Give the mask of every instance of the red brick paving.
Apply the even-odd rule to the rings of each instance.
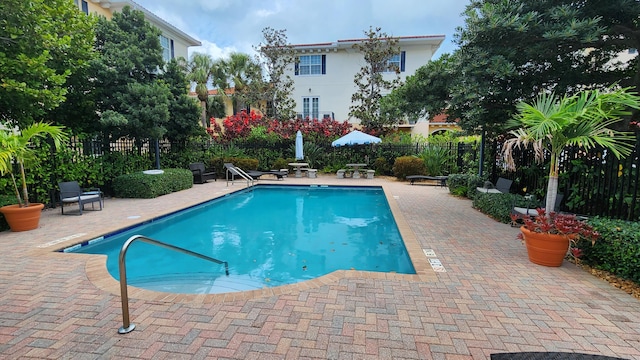
[[[565,351],[640,359],[640,301],[568,263],[559,268],[542,267],[528,262],[524,247],[514,238],[518,230],[494,221],[471,208],[470,201],[450,196],[445,188],[404,183],[386,179],[360,180],[323,177],[316,179],[285,179],[279,183],[374,184],[384,186],[418,271],[418,276],[341,271],[304,284],[253,292],[222,295],[171,295],[129,288],[131,319],[137,329],[126,335],[116,333],[122,322],[118,283],[104,270],[104,259],[98,256],[52,253],[56,249],[243,187],[240,183],[227,187],[224,180],[196,186],[189,190],[148,200],[107,199],[104,211],[86,212],[81,216],[61,216],[58,209],[44,211],[39,229],[24,233],[0,232],[0,353],[2,358],[92,359],[97,358],[206,359],[488,359],[491,353],[522,351]],[[433,249],[447,272],[434,273],[420,249]],[[138,220],[127,219],[131,215],[140,215]]]

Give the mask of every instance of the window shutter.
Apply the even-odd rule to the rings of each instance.
[[[172,38],[170,41],[170,45],[171,59],[174,59],[175,57],[174,45],[174,41]]]
[[[322,74],[325,75],[326,73],[326,55],[322,55]]]
[[[401,72],[404,72],[405,70],[405,61],[406,53],[405,51],[401,51],[400,69]]]
[[[299,75],[299,59],[298,57],[298,61],[295,62],[295,72],[294,70],[295,75]]]

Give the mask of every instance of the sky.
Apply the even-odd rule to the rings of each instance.
[[[288,41],[292,45],[332,42],[346,39],[363,38],[370,27],[380,27],[381,31],[391,36],[445,35],[445,40],[432,59],[436,59],[445,53],[452,53],[456,48],[454,37],[457,27],[465,25],[461,15],[470,0],[200,0],[133,0],[140,5],[202,43],[202,47],[192,47],[188,50],[190,55],[195,52],[208,53],[215,59],[228,57],[231,52],[254,54],[253,48],[264,41],[262,31],[266,26],[278,30],[285,29]]]

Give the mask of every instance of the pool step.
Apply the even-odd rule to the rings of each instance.
[[[175,274],[169,275],[143,277],[129,280],[129,285],[141,288],[155,291],[177,293],[204,294],[212,294],[243,291],[261,289],[267,286],[261,281],[246,275],[237,275],[221,276],[215,277],[210,274],[197,274],[195,275]]]

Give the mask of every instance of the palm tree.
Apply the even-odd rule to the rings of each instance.
[[[66,141],[68,137],[64,132],[62,126],[56,126],[46,123],[35,123],[20,131],[9,129],[0,129],[0,175],[9,174],[13,183],[17,200],[20,207],[28,207],[29,205],[27,186],[25,171],[25,167],[36,160],[37,154],[36,149],[33,148],[33,141],[38,138],[45,138],[50,135],[53,140],[55,148],[58,148],[62,142]],[[14,161],[18,166],[21,180],[22,198],[13,172],[13,165]]]
[[[546,153],[550,155],[550,167],[546,198],[547,213],[553,211],[558,187],[559,157],[567,146],[577,146],[587,150],[600,146],[610,151],[618,158],[628,156],[634,148],[632,140],[636,139],[632,133],[614,130],[609,126],[621,120],[621,116],[630,115],[629,108],[640,109],[640,97],[626,89],[615,89],[611,87],[605,91],[587,90],[572,96],[557,97],[553,94],[541,94],[531,105],[521,101],[517,106],[518,113],[506,125],[511,128],[518,128],[509,132],[514,137],[507,140],[504,145],[503,154],[510,169],[515,171],[515,164],[512,154],[514,148],[533,146],[537,162],[543,162]]]
[[[189,78],[191,81],[196,83],[195,91],[201,103],[201,120],[203,127],[207,128],[207,118],[206,114],[208,94],[208,85],[211,75],[213,61],[210,55],[201,53],[194,53],[189,66]]]
[[[247,94],[250,90],[250,86],[258,70],[259,66],[249,55],[242,53],[231,53],[227,62],[225,69],[228,81],[233,84],[234,90],[233,100],[234,106],[234,114],[246,105],[245,103]]]

